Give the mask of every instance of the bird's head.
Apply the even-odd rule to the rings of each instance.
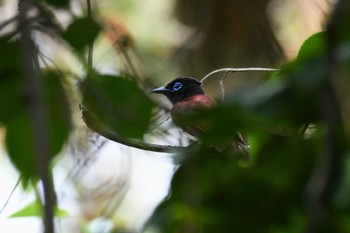
[[[153,93],[158,93],[163,94],[170,100],[172,104],[175,104],[189,97],[200,94],[206,94],[201,86],[203,84],[199,81],[193,78],[189,77],[179,77],[169,83],[164,87],[157,88],[152,90]]]

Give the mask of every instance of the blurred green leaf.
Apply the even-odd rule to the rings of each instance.
[[[4,76],[0,75],[0,123],[4,124],[6,125],[11,118],[20,111],[23,107],[23,79],[19,73],[14,71],[13,73]]]
[[[19,68],[21,63],[20,45],[19,41],[10,41],[10,38],[5,36],[0,38],[0,48],[2,52],[0,55],[0,66],[1,74],[5,73],[7,70],[11,70],[14,68]]]
[[[348,157],[349,147],[343,134],[343,116],[345,124],[349,119],[347,103],[342,97],[346,96],[348,78],[349,44],[345,39],[349,35],[349,13],[341,16],[334,15],[339,31],[335,34],[320,32],[309,37],[300,48],[297,59],[286,64],[265,83],[254,88],[244,89],[225,95],[225,102],[211,109],[206,109],[183,120],[189,125],[194,122],[209,122],[208,134],[204,135],[199,147],[192,147],[185,151],[183,163],[176,172],[172,181],[170,196],[161,204],[150,221],[152,226],[156,226],[159,232],[183,232],[296,233],[309,231],[320,232],[349,232],[349,202],[349,160],[342,157]],[[229,143],[236,131],[247,132],[253,159],[250,164],[240,164],[236,154],[220,153],[212,147],[219,143]],[[334,51],[330,51],[330,37],[340,42]],[[337,106],[338,100],[342,105],[339,114],[330,105]],[[350,8],[342,7],[339,12],[348,13]],[[303,134],[304,127],[311,125],[307,134]],[[338,95],[341,89],[345,91],[344,96]],[[338,3],[350,6],[345,0]],[[341,75],[346,79],[339,82]],[[333,99],[333,90],[337,99]]]
[[[98,35],[100,31],[101,27],[90,17],[86,17],[78,19],[71,24],[63,35],[63,37],[71,46],[79,51],[80,51],[84,48],[89,44],[93,42]]]
[[[86,78],[81,85],[84,106],[92,113],[96,115],[99,120],[108,128],[124,137],[141,138],[148,128],[151,118],[151,111],[154,106],[146,94],[133,82],[127,79],[123,76],[96,75],[91,78]]]
[[[15,213],[10,216],[10,218],[23,217],[42,217],[43,215],[43,207],[41,203],[37,201],[34,201]],[[67,212],[57,207],[55,207],[55,217],[65,217],[68,215]]]
[[[69,4],[70,0],[46,0],[47,3],[53,6],[61,8],[68,8],[69,6]]]
[[[236,158],[232,155],[222,155],[209,148],[201,149],[186,155],[187,159],[177,171],[172,181],[171,196],[160,206],[151,222],[161,227],[160,232],[186,232],[185,228],[190,229],[194,232],[269,232],[273,228],[277,229],[286,227],[297,229],[299,233],[305,229],[307,221],[305,211],[301,201],[305,185],[311,170],[315,155],[314,142],[295,138],[288,138],[280,136],[272,136],[266,146],[269,150],[260,151],[254,165],[249,167],[243,167],[237,164]]]
[[[34,144],[32,126],[30,118],[28,112],[23,109],[22,108],[22,112],[18,112],[16,116],[12,118],[10,122],[7,124],[6,137],[6,143],[10,158],[12,162],[24,177],[24,185],[28,179],[32,178],[36,173],[36,168],[34,152]]]
[[[0,38],[0,51],[2,51],[0,54],[0,123],[5,124],[23,107],[23,102],[24,80],[21,71],[21,66],[20,45],[18,41],[12,42],[8,42],[8,38]]]
[[[58,154],[61,150],[65,142],[68,137],[71,125],[71,112],[65,89],[64,89],[62,77],[57,73],[53,71],[49,71],[43,74],[44,94],[47,106],[48,114],[48,128],[51,150],[54,155]]]
[[[61,82],[61,78],[56,73],[49,72],[42,75],[44,98],[46,105],[47,115],[47,131],[49,139],[49,149],[51,149],[52,156],[58,154],[62,148],[68,136],[70,128],[70,110],[63,86]],[[11,118],[7,123],[6,138],[6,143],[10,158],[13,163],[23,176],[24,182],[36,176],[36,166],[34,153],[34,144],[32,124],[27,108],[23,105]],[[23,102],[27,104],[31,102]]]

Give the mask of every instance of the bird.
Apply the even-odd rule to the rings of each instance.
[[[186,133],[199,139],[204,135],[207,134],[209,129],[214,126],[210,120],[203,120],[192,123],[188,123],[188,121],[184,120],[188,116],[197,112],[203,109],[209,109],[217,105],[217,103],[207,95],[202,87],[202,82],[199,81],[191,77],[183,76],[175,79],[167,84],[166,86],[153,89],[152,92],[158,94],[162,94],[166,96],[168,100],[172,103],[171,114],[172,121]],[[245,154],[249,154],[249,147],[247,143],[243,138],[239,132],[234,132],[233,141],[230,147],[236,152],[242,152]],[[215,148],[220,151],[223,149]]]

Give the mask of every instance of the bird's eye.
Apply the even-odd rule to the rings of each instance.
[[[182,87],[183,86],[181,82],[176,82],[173,87],[173,90],[176,91],[180,90]]]

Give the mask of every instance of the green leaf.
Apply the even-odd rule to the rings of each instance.
[[[0,38],[0,51],[2,51],[0,54],[0,123],[5,124],[23,107],[24,88],[23,87],[24,80],[21,71],[20,45],[17,41],[13,42],[8,42],[8,38]]]
[[[41,203],[37,201],[34,201],[15,213],[10,216],[10,218],[23,217],[42,217],[43,215],[43,207]],[[65,211],[56,207],[55,208],[55,217],[64,217],[68,216],[68,213]]]
[[[24,177],[24,182],[33,177],[36,173],[35,166],[34,145],[32,125],[29,116],[28,112],[23,109],[22,112],[18,112],[16,116],[12,118],[10,122],[7,124],[6,137],[6,144],[7,148],[11,161]]]
[[[100,120],[106,127],[124,137],[137,138],[142,138],[143,135],[148,128],[152,116],[151,111],[154,106],[146,94],[133,82],[127,79],[123,76],[95,75],[94,77],[85,79],[81,86],[83,97],[83,105]]]
[[[325,55],[327,47],[326,37],[326,33],[324,32],[319,32],[311,36],[306,40],[305,40],[300,49],[297,56],[297,59],[300,60],[308,59],[318,57],[324,55]]]
[[[1,73],[14,68],[19,68],[21,63],[20,45],[19,41],[10,41],[10,38],[6,37],[2,37],[1,39],[0,37],[0,51],[1,49],[0,58],[0,67]]]
[[[48,128],[51,150],[54,155],[58,154],[61,150],[65,142],[68,137],[71,125],[71,112],[69,106],[68,100],[66,95],[66,91],[63,86],[62,79],[58,73],[52,72],[46,72],[43,76],[44,90],[44,94],[47,106],[48,114]]]
[[[60,78],[57,74],[48,72],[42,76],[43,88],[46,111],[46,115],[47,125],[44,126],[47,130],[49,144],[49,148],[51,153],[51,159],[60,152],[69,133],[70,127],[70,111],[64,89]],[[9,120],[6,125],[7,126],[6,135],[6,143],[10,158],[12,162],[19,171],[23,175],[24,183],[37,175],[36,170],[34,143],[32,124],[33,126],[32,120],[29,115],[27,106],[22,106]],[[26,101],[25,104],[31,104],[31,102]]]
[[[85,17],[76,20],[68,27],[67,31],[63,34],[63,38],[73,47],[79,51],[80,51],[89,44],[93,42],[99,33],[100,29],[101,29],[99,25],[90,17]]]
[[[254,166],[246,167],[239,166],[233,155],[218,155],[209,149],[201,150],[186,154],[186,159],[173,176],[171,196],[156,210],[155,217],[150,221],[160,226],[159,232],[180,232],[183,228],[190,229],[194,232],[200,232],[201,228],[208,232],[270,232],[272,226],[297,228],[299,233],[304,228],[307,221],[304,206],[300,201],[313,161],[313,143],[298,139],[278,137],[273,136],[266,142],[270,149],[259,155]],[[298,226],[295,226],[296,218],[300,218]],[[292,214],[291,210],[298,210]],[[270,144],[274,139],[275,143]]]
[[[14,71],[4,76],[0,75],[0,123],[6,125],[11,118],[20,111],[21,108],[23,108],[23,79],[18,72]]]

